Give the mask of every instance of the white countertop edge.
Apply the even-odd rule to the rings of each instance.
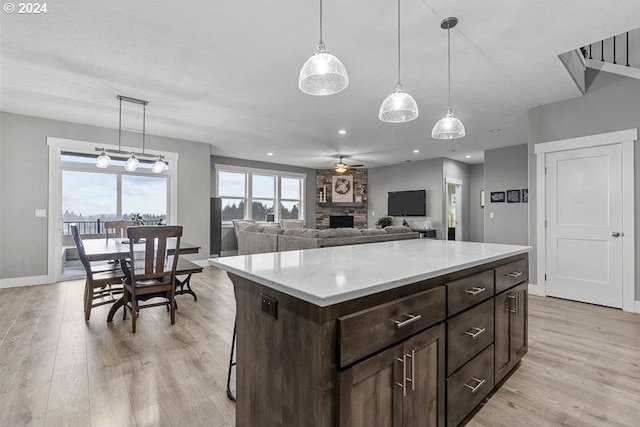
[[[283,293],[313,304],[321,307],[325,307],[381,292],[417,282],[452,273],[529,252],[532,250],[531,246],[506,253],[464,263],[449,267],[431,271],[421,274],[402,278],[397,280],[360,289],[349,291],[336,295],[324,298],[309,294],[298,289],[292,288],[219,262],[225,258],[211,258],[208,260],[210,265],[232,273]]]

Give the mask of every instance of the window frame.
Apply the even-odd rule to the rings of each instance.
[[[305,219],[305,193],[307,174],[267,169],[263,169],[221,164],[214,164],[215,176],[215,189],[214,193],[215,197],[226,198],[219,195],[219,189],[220,181],[219,176],[220,172],[224,172],[245,173],[245,195],[246,193],[244,214],[242,219],[252,219],[252,211],[253,201],[269,200],[273,200],[274,204],[274,221],[278,223],[281,218],[281,201],[295,202],[299,203],[299,219]],[[275,177],[275,192],[274,199],[268,199],[261,197],[253,197],[253,175],[270,176]],[[299,199],[281,199],[281,184],[282,178],[298,179],[300,182]],[[232,226],[232,221],[221,221],[224,226]],[[263,223],[267,222],[263,220],[256,220],[256,222]]]

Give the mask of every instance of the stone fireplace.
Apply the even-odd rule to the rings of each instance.
[[[316,170],[316,228],[321,229],[325,229],[330,227],[330,216],[349,216],[353,217],[353,227],[360,228],[367,228],[367,169],[358,169],[350,170],[340,175],[332,169]],[[352,177],[347,180],[352,202],[346,201],[334,202],[334,177]],[[341,199],[344,199],[344,195],[342,195]]]

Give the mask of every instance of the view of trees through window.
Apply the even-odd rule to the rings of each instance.
[[[267,221],[267,215],[272,214],[274,220],[285,219],[300,219],[302,214],[300,210],[302,195],[301,191],[303,178],[298,177],[282,176],[278,173],[268,174],[237,171],[218,170],[217,176],[218,196],[222,198],[222,220],[227,222],[236,219],[252,219],[258,221]]]

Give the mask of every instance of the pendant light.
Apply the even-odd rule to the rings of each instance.
[[[155,162],[152,167],[152,172],[158,174],[163,172],[163,171],[168,169],[168,167],[167,163],[163,160],[162,156],[158,156],[156,161]]]
[[[122,123],[122,101],[143,105],[142,146],[142,153],[137,154],[147,158],[150,156],[145,154],[146,131],[146,107],[148,101],[117,95],[119,102],[119,114],[118,137],[118,150],[109,150],[109,152],[119,154],[124,154],[121,149]],[[134,152],[130,152],[129,157],[125,163],[124,169],[129,172],[134,172],[139,167],[140,161]],[[111,159],[104,148],[95,149],[101,151],[100,155],[96,158],[96,166],[100,168],[106,168],[111,164]],[[157,156],[156,160],[151,169],[153,173],[159,174],[168,169],[168,165],[162,156]]]
[[[320,40],[315,53],[306,61],[301,70],[299,76],[299,87],[301,91],[307,94],[317,96],[322,96],[335,94],[345,89],[348,85],[349,81],[346,69],[340,60],[336,57],[326,52],[322,37],[322,0],[320,0]]]
[[[384,122],[391,123],[403,123],[408,122],[417,118],[419,114],[417,105],[413,97],[409,94],[403,91],[400,76],[401,65],[400,64],[400,0],[398,0],[398,35],[397,39],[398,45],[398,82],[393,93],[388,96],[381,105],[379,111],[379,119]]]
[[[110,165],[111,159],[105,151],[103,148],[101,153],[96,160],[96,166],[103,169],[108,167]]]
[[[463,123],[457,118],[455,116],[451,107],[451,76],[450,37],[450,29],[455,27],[458,22],[458,19],[454,17],[445,18],[441,23],[441,28],[447,30],[448,38],[448,108],[445,116],[436,123],[432,130],[431,137],[437,139],[455,139],[465,137],[465,129]]]

